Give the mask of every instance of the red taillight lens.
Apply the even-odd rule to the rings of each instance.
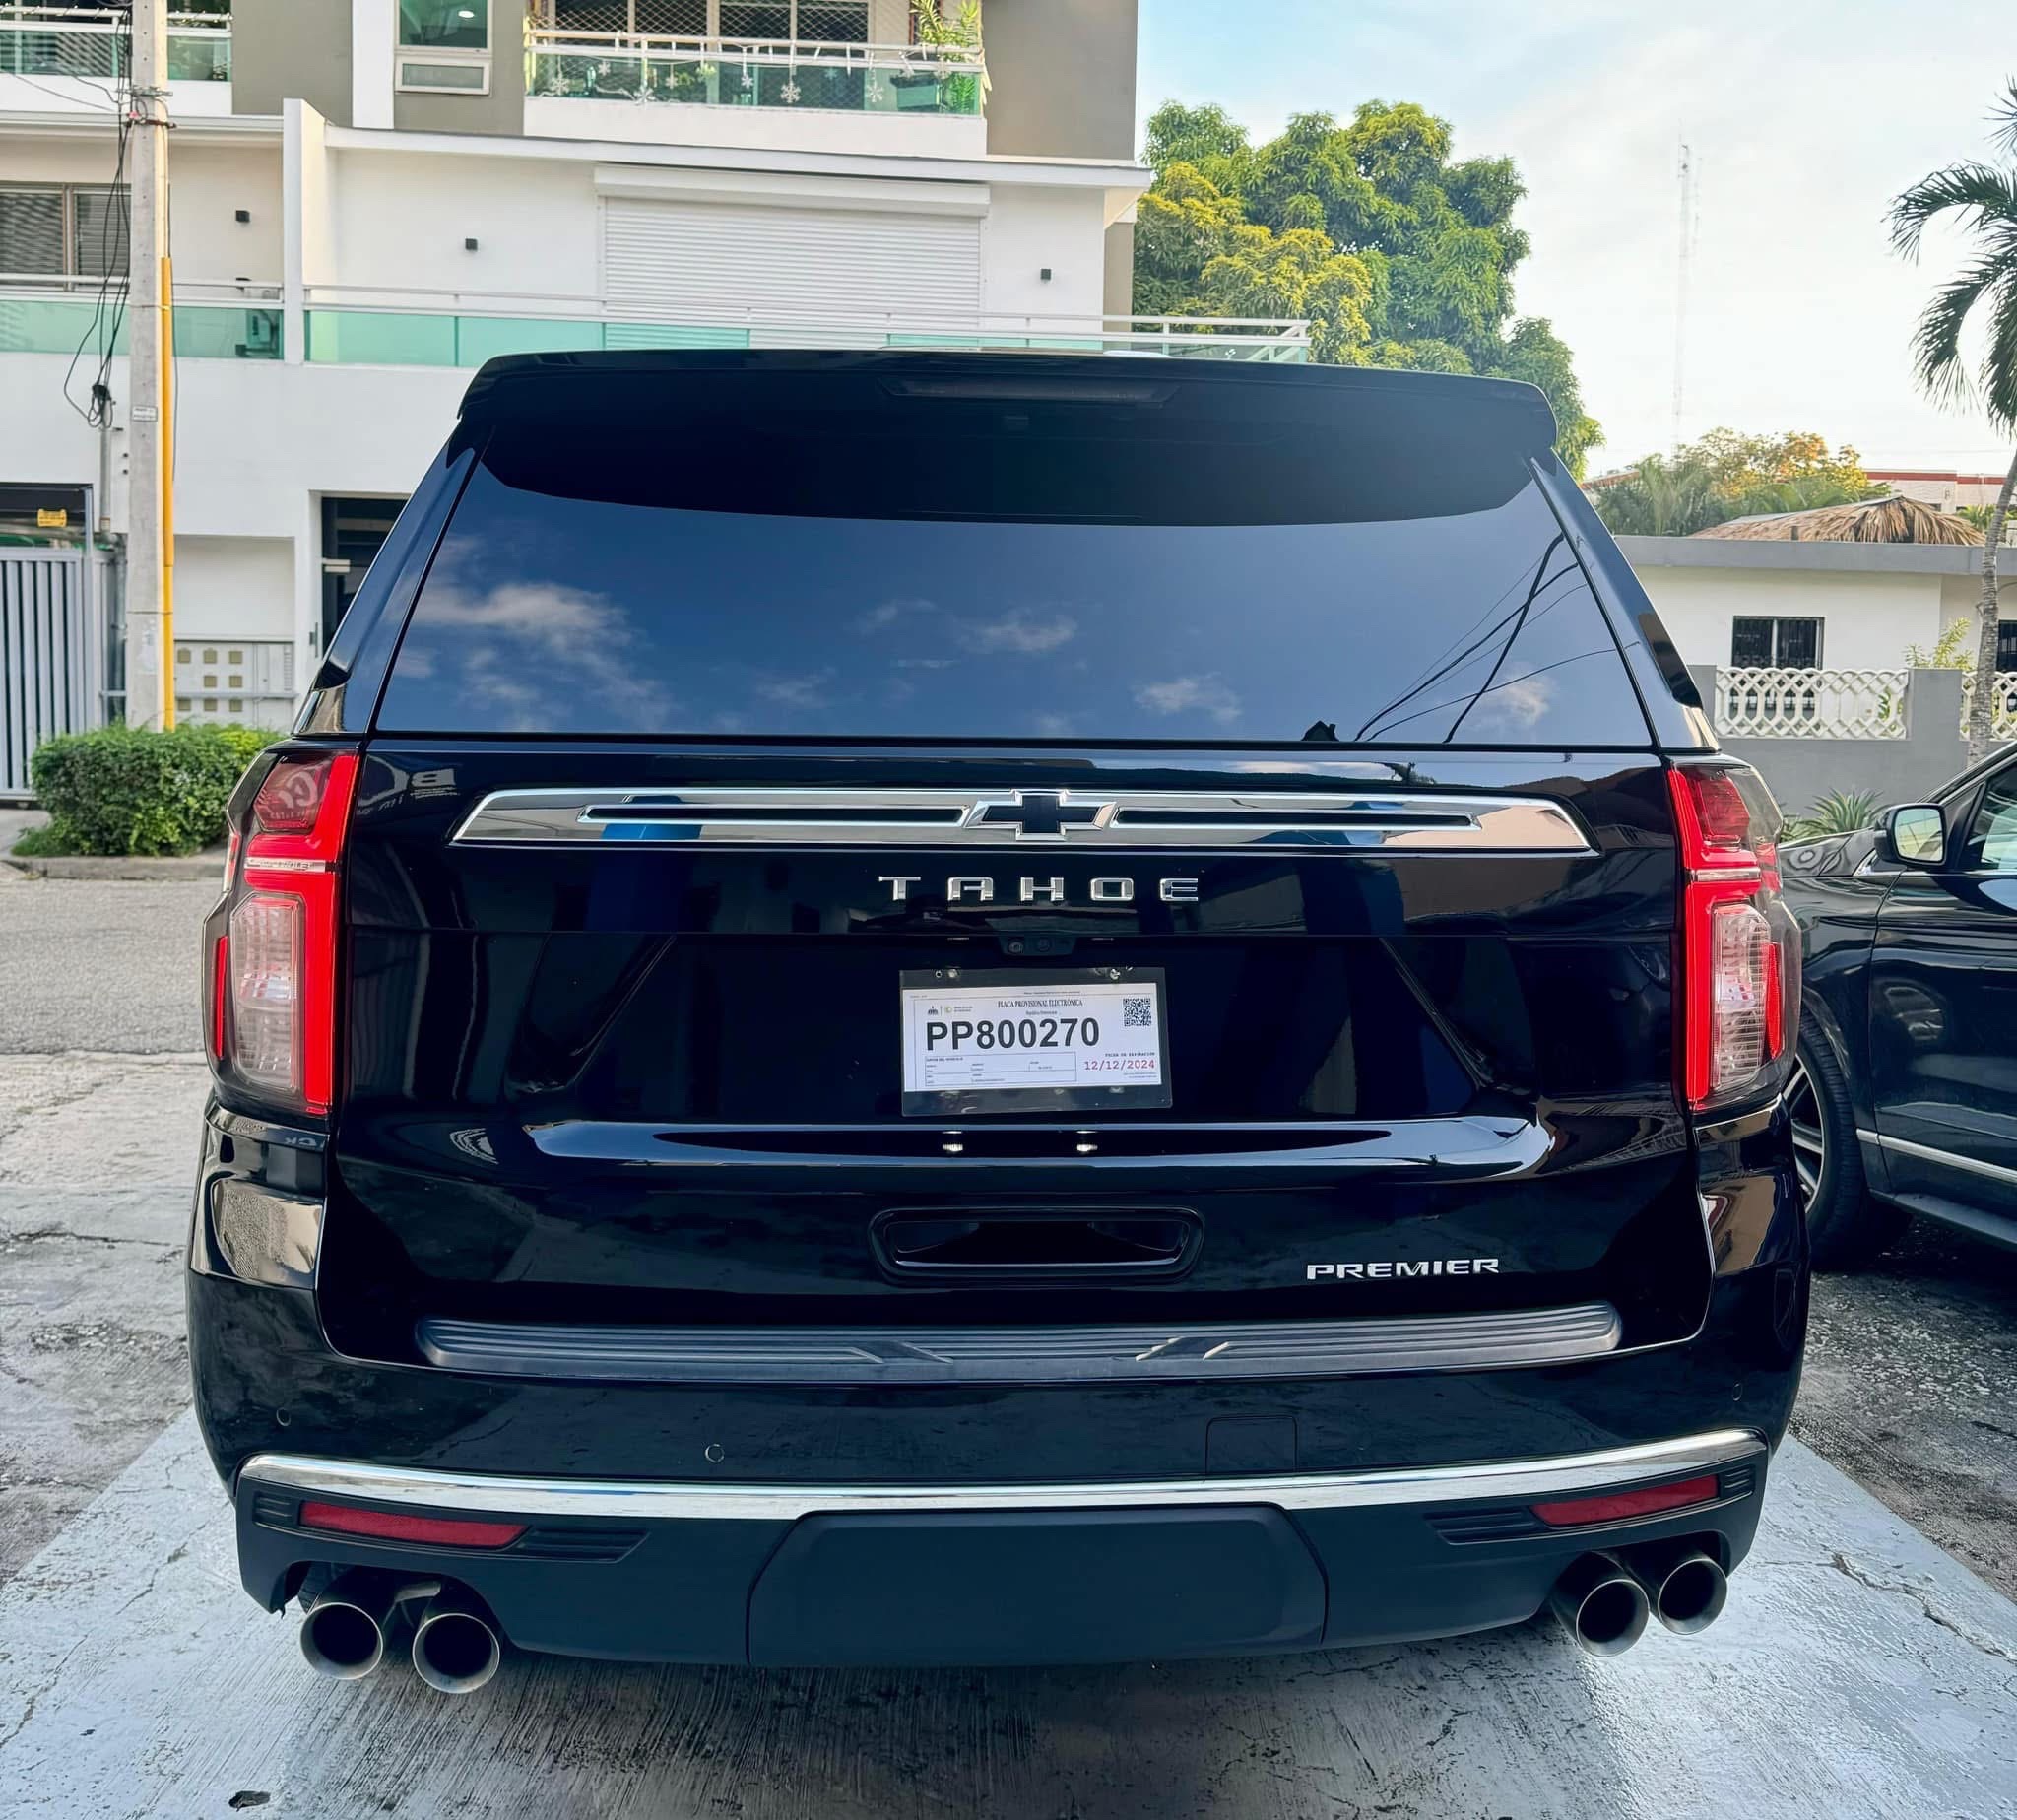
[[[502,1548],[525,1532],[526,1525],[474,1520],[444,1519],[368,1510],[312,1500],[301,1504],[298,1522],[304,1528],[390,1540],[456,1547]]]
[[[1720,1492],[1717,1478],[1711,1473],[1671,1483],[1575,1499],[1535,1504],[1530,1508],[1540,1521],[1552,1527],[1578,1527],[1628,1520],[1714,1501]]]
[[[243,1083],[261,1094],[317,1115],[328,1113],[333,1091],[337,942],[337,875],[358,764],[354,753],[285,756],[276,762],[256,793],[240,842],[231,908],[218,960],[221,980],[215,1049]]]
[[[1762,825],[1735,773],[1724,768],[1682,766],[1668,773],[1682,868],[1681,943],[1682,1074],[1686,1098],[1695,1108],[1711,1104],[1757,1081],[1789,1045],[1788,1017],[1797,1014],[1797,947],[1790,922],[1780,899],[1774,826]]]

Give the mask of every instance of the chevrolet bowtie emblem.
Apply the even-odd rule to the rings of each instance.
[[[966,818],[965,825],[992,828],[1015,827],[1017,840],[1064,840],[1071,828],[1104,826],[1111,820],[1116,804],[1105,799],[1075,800],[1069,791],[1015,791],[1001,797],[978,799]]]

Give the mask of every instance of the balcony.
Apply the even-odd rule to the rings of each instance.
[[[683,322],[609,317],[594,299],[524,299],[526,309],[512,309],[509,298],[408,292],[398,299],[342,287],[309,287],[305,316],[305,358],[316,363],[471,367],[503,354],[662,348],[722,349],[812,347],[1040,351],[1300,363],[1309,358],[1309,324],[1301,320],[1017,316],[860,315],[790,319],[749,316]],[[552,313],[554,306],[572,303],[568,313]],[[550,313],[529,313],[542,302]]]
[[[0,0],[0,87],[6,106],[38,112],[64,99],[102,107],[104,86],[125,79],[131,69],[127,16],[107,10],[8,4]],[[175,88],[171,104],[178,113],[228,114],[231,41],[228,10],[170,12],[167,31],[167,74]]]
[[[664,35],[527,27],[525,126],[528,135],[670,143],[978,157],[985,153],[986,65],[981,50],[850,41]]]
[[[122,303],[123,284],[95,278],[0,275],[0,353],[74,356],[82,346],[90,358],[105,335],[112,355],[128,353],[128,322]],[[283,314],[278,284],[177,284],[172,322],[173,350],[177,358],[278,360],[283,357]]]

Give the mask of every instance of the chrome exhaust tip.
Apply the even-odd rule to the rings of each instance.
[[[444,1694],[465,1695],[476,1691],[492,1679],[501,1662],[501,1641],[493,1620],[476,1597],[459,1589],[447,1589],[427,1602],[416,1624],[411,1651],[416,1673],[429,1686]]]
[[[386,1647],[386,1628],[395,1604],[396,1583],[366,1570],[354,1569],[338,1574],[305,1610],[297,1639],[303,1658],[318,1675],[341,1680],[358,1679],[373,1673],[383,1662]]]
[[[1627,1557],[1628,1565],[1647,1592],[1653,1612],[1668,1630],[1679,1635],[1695,1635],[1709,1627],[1722,1613],[1727,1601],[1727,1577],[1718,1559],[1686,1543],[1670,1547],[1644,1550]]]
[[[1603,1553],[1582,1556],[1562,1576],[1549,1594],[1550,1607],[1581,1648],[1594,1656],[1608,1657],[1622,1654],[1641,1638],[1649,1618],[1650,1600],[1639,1580],[1616,1559]]]

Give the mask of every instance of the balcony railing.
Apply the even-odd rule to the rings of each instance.
[[[311,287],[305,322],[307,360],[324,363],[471,367],[503,354],[666,348],[829,347],[1073,352],[1299,363],[1309,358],[1309,324],[1303,320],[1101,317],[983,314],[966,317],[898,314],[773,318],[755,314],[683,322],[609,318],[593,298],[566,314],[519,314],[500,299],[415,292],[404,304],[346,287]]]
[[[979,116],[987,83],[982,52],[893,44],[809,40],[696,37],[527,28],[526,94],[531,97],[860,112]]]
[[[73,354],[82,346],[96,351],[99,334],[108,332],[113,355],[128,353],[128,326],[115,282],[99,307],[102,280],[0,274],[0,354]],[[174,353],[178,358],[279,360],[283,356],[284,317],[278,285],[177,284],[172,324]]]
[[[72,77],[107,83],[124,77],[128,68],[128,25],[123,15],[104,11],[7,4],[0,0],[0,75]],[[174,81],[228,81],[230,74],[230,21],[228,13],[169,13],[167,31],[167,74]]]

